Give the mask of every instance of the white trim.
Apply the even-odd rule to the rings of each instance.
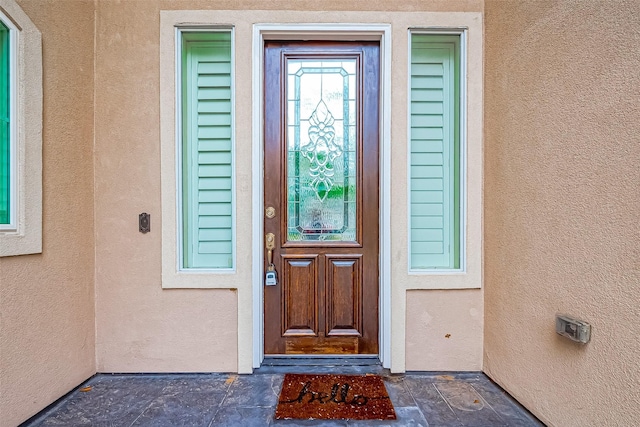
[[[460,205],[460,269],[412,269],[410,265],[410,243],[407,237],[407,257],[405,267],[407,282],[405,289],[477,289],[482,287],[482,233],[482,132],[481,109],[477,109],[482,96],[481,62],[482,52],[481,18],[475,14],[469,14],[462,25],[453,25],[449,27],[428,25],[422,26],[409,26],[407,33],[407,69],[410,74],[411,52],[411,34],[441,34],[456,35],[460,37]],[[408,95],[406,133],[407,137],[406,180],[407,221],[406,232],[410,237],[410,210],[409,206],[411,198],[410,175],[410,99]],[[411,83],[407,82],[407,92]]]
[[[174,83],[175,91],[175,144],[175,186],[176,192],[175,207],[176,229],[177,234],[175,243],[176,247],[176,256],[175,263],[176,272],[181,271],[182,260],[184,255],[183,248],[183,229],[182,225],[184,220],[183,215],[182,202],[183,198],[182,189],[182,176],[183,172],[182,149],[183,122],[182,117],[182,101],[183,97],[182,88],[182,30],[179,26],[175,26],[175,33],[174,48],[175,53],[174,66],[175,79]]]
[[[11,224],[0,227],[0,257],[42,253],[42,113],[43,98],[42,91],[42,47],[41,34],[29,18],[14,0],[8,0],[3,3],[0,18],[10,30],[10,60],[11,110],[10,114],[11,152]]]
[[[379,356],[384,367],[389,368],[391,364],[391,346],[390,333],[391,329],[390,236],[390,172],[391,168],[390,155],[391,149],[390,145],[391,51],[391,25],[387,24],[254,24],[253,29],[253,124],[252,150],[253,180],[253,193],[257,195],[253,200],[253,237],[252,241],[253,253],[253,311],[258,314],[253,321],[253,368],[259,367],[264,357],[263,300],[263,220],[262,222],[264,160],[263,155],[263,83],[263,51],[264,41],[268,39],[306,39],[355,40],[359,41],[372,40],[380,40],[381,70],[380,132],[380,257],[379,261],[380,277],[380,290],[379,307],[380,329]]]
[[[262,129],[263,129],[263,81],[262,77],[264,57],[263,46],[263,39],[260,27],[254,24],[253,29],[252,54],[252,96],[253,100],[252,123],[252,191],[254,195],[252,209],[252,255],[253,259],[252,282],[253,325],[252,338],[253,344],[252,367],[256,368],[260,366],[264,357],[264,340],[263,321],[264,317],[263,294],[262,261],[263,257],[262,238],[264,231],[262,210],[264,205],[263,183],[264,165]]]
[[[467,133],[468,129],[467,116],[468,109],[467,94],[467,89],[468,79],[467,75],[468,57],[467,43],[468,37],[468,28],[461,29],[460,40],[460,107],[459,111],[460,131],[460,214],[461,221],[460,240],[460,258],[461,272],[467,273],[468,227],[470,219],[468,215],[467,205],[468,179],[468,165],[467,151],[468,137]]]
[[[391,192],[391,77],[392,52],[391,25],[386,25],[380,41],[381,57],[381,95],[380,134],[381,138],[380,157],[380,216],[380,260],[379,264],[380,272],[380,294],[379,307],[381,320],[380,331],[380,358],[383,368],[391,369],[391,324],[392,320],[391,311]]]
[[[17,84],[18,67],[17,66],[18,58],[17,53],[18,49],[19,31],[13,22],[0,10],[0,21],[9,29],[9,140],[9,175],[10,179],[9,194],[9,216],[10,220],[8,224],[0,224],[0,232],[17,232],[19,212],[17,206],[20,201],[18,196],[20,185],[20,177],[17,150],[18,152],[18,129],[17,122],[19,117],[17,100],[19,97],[19,88]]]
[[[163,201],[162,205],[163,219],[163,255],[162,288],[230,288],[227,283],[209,280],[214,276],[236,274],[237,259],[236,224],[237,219],[236,210],[236,165],[235,161],[236,143],[235,114],[236,109],[235,86],[235,33],[233,25],[200,25],[199,24],[177,24],[173,26],[173,86],[174,128],[172,158],[162,157],[162,168],[163,174],[170,169],[173,174],[173,188],[163,187]],[[189,32],[231,32],[231,154],[232,182],[231,186],[232,202],[232,268],[184,268],[182,264],[183,256],[182,176],[182,77],[181,73],[182,55],[182,33]],[[171,258],[172,269],[168,269],[168,260],[164,258]],[[162,142],[161,148],[168,148],[168,142]]]
[[[174,244],[176,245],[176,271],[180,271],[182,262],[184,255],[182,242],[184,238],[181,225],[183,220],[182,215],[182,140],[182,42],[182,32],[180,27],[176,25],[175,30],[174,45],[174,76],[175,74],[174,86],[176,94],[175,101],[175,114],[174,123],[176,124],[175,129],[174,143],[175,171],[176,201],[175,205],[176,215],[176,239]]]

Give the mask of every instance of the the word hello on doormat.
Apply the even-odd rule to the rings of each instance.
[[[275,415],[275,419],[341,419],[364,420],[396,420],[396,414],[381,377],[374,375],[316,375],[286,374],[283,381],[283,385]]]

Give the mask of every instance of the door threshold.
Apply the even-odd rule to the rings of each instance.
[[[311,374],[321,374],[325,373],[340,374],[389,374],[388,370],[383,368],[378,356],[374,356],[368,355],[364,356],[358,355],[353,356],[321,355],[272,355],[265,357],[260,367],[254,370],[254,373],[259,374],[263,373],[270,374],[298,373]]]

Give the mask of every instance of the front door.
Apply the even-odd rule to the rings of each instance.
[[[282,42],[268,41],[265,46],[264,86],[265,90],[264,213],[265,250],[264,325],[265,354],[378,354],[379,246],[379,42]]]

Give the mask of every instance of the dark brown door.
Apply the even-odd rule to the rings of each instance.
[[[277,273],[277,284],[264,286],[265,304],[264,330],[265,354],[378,354],[379,242],[379,44],[374,42],[267,42],[264,53],[265,121],[264,184],[265,275],[269,268],[267,242],[273,241],[272,269]]]

